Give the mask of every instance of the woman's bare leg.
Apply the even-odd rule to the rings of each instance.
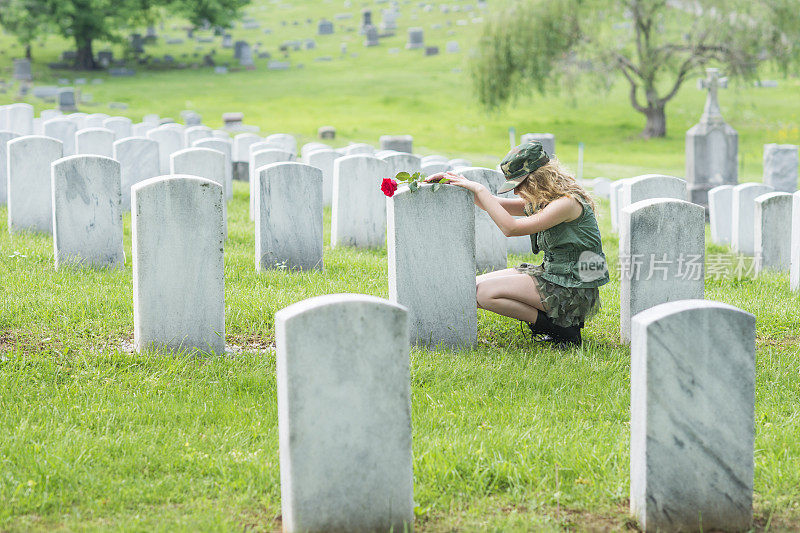
[[[477,282],[477,301],[480,308],[505,316],[528,322],[535,322],[538,316],[539,311],[545,311],[542,301],[535,282],[530,275],[514,271],[513,274],[489,277]]]

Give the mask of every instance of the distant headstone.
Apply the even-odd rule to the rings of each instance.
[[[227,160],[224,153],[214,149],[192,147],[174,152],[170,157],[170,175],[188,175],[200,177],[214,182],[220,185],[223,191],[223,198],[227,198],[226,189],[226,164]],[[223,225],[225,229],[225,236],[227,239],[227,201],[223,201]]]
[[[595,196],[602,198],[608,199],[610,195],[610,187],[611,181],[607,178],[603,177],[599,177],[594,180],[592,185],[593,191]]]
[[[318,139],[330,140],[335,139],[336,135],[336,129],[331,126],[321,126],[318,130]]]
[[[113,117],[106,119],[103,123],[103,127],[112,131],[115,133],[115,139],[118,140],[132,136],[132,121],[126,117]]]
[[[731,227],[732,221],[733,185],[722,185],[709,190],[708,194],[709,210],[709,216],[711,239],[715,244],[724,245],[731,245],[732,231]]]
[[[13,78],[17,80],[26,81],[32,80],[31,62],[27,59],[13,59]]]
[[[452,169],[448,162],[443,163],[439,162],[430,162],[421,166],[421,172],[427,176],[438,173],[448,171]]]
[[[234,128],[239,127],[243,125],[244,114],[240,112],[232,112],[230,113],[223,113],[222,117],[225,128]]]
[[[245,43],[245,45],[241,47],[239,61],[241,66],[251,69],[254,67],[253,51],[249,44]]]
[[[184,146],[191,147],[194,142],[201,139],[212,137],[212,129],[206,126],[199,125],[195,126],[187,127],[184,133]],[[185,174],[188,172],[179,172]]]
[[[90,114],[84,117],[83,123],[85,128],[103,128],[106,119],[110,118],[110,116],[106,114],[102,113],[96,113],[94,114]]]
[[[413,27],[408,29],[408,41],[404,48],[408,49],[416,49],[424,47],[424,29],[417,27]]]
[[[300,163],[282,162],[259,167],[255,172],[258,203],[255,210],[255,262],[257,270],[279,269],[296,270],[321,270],[323,266],[323,226],[322,173],[320,169]]]
[[[375,150],[371,145],[364,143],[353,143],[344,148],[344,153],[347,155],[375,155]]]
[[[7,129],[22,136],[33,135],[33,129],[34,109],[32,105],[25,103],[15,103],[7,106],[5,112]]]
[[[147,132],[146,137],[158,144],[159,154],[159,175],[166,175],[170,174],[170,158],[172,154],[184,148],[184,137],[180,131],[162,126]]]
[[[628,178],[623,179],[619,179],[611,182],[609,186],[609,194],[612,230],[618,232],[619,230],[619,216],[621,209],[621,205],[623,198],[623,189],[625,182]]]
[[[249,44],[245,41],[236,41],[234,45],[234,60],[241,60],[242,56],[242,51],[245,47],[249,47]]]
[[[130,137],[129,138],[116,141],[113,145],[113,159],[117,160],[121,166],[122,200],[122,207],[124,211],[131,211],[131,187],[135,184],[160,175],[159,145],[156,141],[144,138]]]
[[[351,246],[361,248],[379,248],[385,245],[386,227],[386,198],[378,186],[382,178],[389,176],[391,169],[388,163],[369,155],[360,154],[346,156],[336,160],[334,164],[331,234],[331,246]]]
[[[453,54],[455,53],[459,53],[460,51],[460,47],[458,41],[448,41],[446,45],[446,51]]]
[[[7,205],[8,201],[8,157],[7,142],[19,136],[17,134],[9,131],[0,130],[0,205]]]
[[[369,9],[362,9],[362,17],[361,32],[364,33],[367,27],[372,26],[372,11]]]
[[[255,211],[259,205],[259,189],[256,180],[257,176],[256,172],[262,167],[273,163],[284,162],[293,162],[295,159],[295,154],[279,149],[274,148],[260,149],[253,149],[252,146],[249,161],[250,179],[250,219],[255,220]]]
[[[397,20],[399,13],[393,9],[384,9],[382,12],[382,19],[381,28],[385,31],[393,31],[397,29]]]
[[[132,239],[134,330],[134,343],[137,349],[197,350],[222,354],[225,347],[225,324],[223,187],[212,181],[193,176],[178,175],[154,178],[136,184],[132,189]]]
[[[249,172],[250,146],[263,140],[260,136],[250,133],[242,133],[235,136],[233,140],[233,180],[250,181]]]
[[[424,185],[413,193],[404,185],[387,202],[389,299],[409,308],[411,344],[435,348],[440,345],[450,348],[462,348],[475,345],[477,341],[477,316],[475,278],[475,243],[473,194],[463,189],[446,185],[434,192],[431,185]],[[432,270],[447,270],[447,277],[434,277],[426,274]],[[420,232],[421,227],[439,228],[435,233]],[[459,220],[460,224],[446,224],[450,220]]]
[[[507,238],[486,212],[474,205],[475,214],[474,219],[476,258],[476,266],[477,272],[488,272],[507,268]],[[461,168],[458,172],[469,180],[478,182],[485,186],[492,195],[496,195],[498,189],[505,181],[502,172],[490,169],[477,167]]]
[[[521,135],[520,144],[524,144],[531,141],[539,141],[542,145],[543,148],[548,155],[553,155],[556,153],[555,140],[554,134],[550,133],[529,133]]]
[[[439,55],[439,47],[437,46],[428,46],[430,47],[425,47],[425,56],[434,56]]]
[[[104,68],[108,68],[114,60],[113,53],[111,50],[105,50],[103,51],[99,51],[97,57],[98,63]]]
[[[7,176],[8,228],[11,233],[26,231],[52,233],[52,206],[51,163],[62,157],[62,142],[49,137],[31,135],[14,138],[7,142],[8,172]]]
[[[792,218],[792,195],[784,192],[770,192],[754,198],[755,210],[754,217],[755,221],[754,252],[756,257],[755,266],[755,273],[757,274],[766,269],[783,272],[788,272],[790,267],[791,235],[787,236],[787,228],[791,228]]]
[[[798,188],[798,165],[800,162],[798,155],[798,145],[792,145],[766,144],[764,147],[764,173],[763,180],[764,184],[772,186],[776,191],[781,192],[794,193]]]
[[[131,34],[130,39],[131,47],[132,51],[136,54],[140,54],[144,52],[143,46],[144,42],[141,34]]]
[[[303,157],[303,161],[309,165],[320,169],[323,177],[323,206],[330,206],[332,201],[333,191],[333,180],[334,164],[336,160],[342,156],[337,151],[327,148],[312,151]]]
[[[268,70],[287,70],[291,67],[291,63],[287,62],[277,61],[270,61],[267,66]]]
[[[658,305],[633,317],[631,355],[630,508],[643,531],[743,531],[751,528],[754,466],[755,388],[755,316],[724,303],[691,299]]]
[[[200,148],[205,148],[219,151],[225,155],[225,176],[224,187],[226,199],[229,202],[233,197],[232,172],[232,141],[228,139],[214,137],[195,140],[191,147]]]
[[[75,137],[75,142],[76,154],[81,155],[97,155],[111,158],[113,155],[113,144],[116,139],[114,132],[105,128],[87,128],[77,130]]]
[[[421,160],[418,156],[408,153],[389,151],[385,154],[376,154],[376,156],[385,161],[391,166],[391,169],[389,177],[393,177],[400,172],[407,172],[410,174],[421,171]]]
[[[688,130],[686,134],[686,178],[688,185],[690,201],[704,206],[708,206],[707,195],[709,190],[717,186],[727,184],[736,185],[738,181],[738,133],[724,121],[720,111],[717,94],[719,87],[727,87],[727,79],[719,78],[719,70],[715,68],[706,68],[707,78],[700,82],[700,87],[709,90],[703,114],[699,123]]]
[[[281,149],[294,155],[297,155],[297,142],[293,135],[281,133],[275,133],[277,134],[272,134],[266,137],[265,141],[278,145]]]
[[[317,33],[319,35],[329,35],[334,33],[334,26],[332,22],[325,19],[322,19],[319,23]]]
[[[278,419],[280,442],[281,500],[283,528],[287,533],[314,531],[412,531],[414,518],[408,322],[407,309],[370,295],[336,294],[305,300],[275,313],[277,357]],[[358,482],[353,482],[354,471],[359,471]]]
[[[223,34],[222,44],[222,48],[229,49],[229,48],[233,48],[233,44],[232,35],[230,34],[225,34],[224,36]]]
[[[377,30],[374,26],[370,25],[364,28],[363,32],[365,36],[364,46],[369,47],[380,45]]]
[[[132,124],[132,136],[142,137],[146,137],[147,132],[151,131],[151,130],[156,128],[157,126],[151,123],[146,123],[142,123]]]
[[[70,156],[76,154],[75,140],[77,129],[75,122],[68,119],[59,117],[47,121],[43,123],[43,135],[57,139],[62,142],[63,156]]]
[[[400,152],[413,153],[413,137],[410,135],[384,135],[380,137],[380,145],[382,150],[394,150]]]
[[[656,198],[633,203],[621,210],[619,247],[620,267],[620,332],[622,343],[631,342],[631,317],[647,309],[666,302],[689,299],[700,299],[704,298],[705,230],[705,210],[700,206],[683,200]]]
[[[744,183],[733,187],[732,194],[732,228],[731,247],[735,252],[746,255],[753,256],[755,252],[755,198],[763,194],[774,191],[772,187],[756,183]]]
[[[75,155],[54,161],[52,167],[53,209],[53,243],[56,269],[69,265],[122,268],[125,261],[123,242],[123,228],[121,204],[121,187],[120,166],[118,162],[106,157],[91,155]]]

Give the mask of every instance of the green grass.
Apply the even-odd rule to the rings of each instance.
[[[386,252],[325,248],[325,271],[317,273],[256,273],[253,264],[253,228],[247,214],[247,186],[237,182],[230,210],[230,236],[225,252],[227,342],[246,348],[241,354],[203,358],[122,351],[133,330],[129,219],[125,216],[127,267],[121,271],[54,270],[51,239],[43,235],[8,235],[5,209],[0,209],[0,490],[0,530],[279,530],[280,501],[274,353],[259,351],[274,340],[273,314],[282,307],[312,296],[344,291],[387,297]],[[601,289],[603,309],[585,328],[587,341],[582,349],[560,352],[532,345],[515,321],[480,311],[478,347],[455,353],[414,349],[411,355],[414,486],[418,529],[425,531],[625,528],[627,523],[630,349],[619,342],[619,283],[617,276]],[[707,297],[739,307],[757,315],[755,510],[758,528],[785,530],[800,527],[800,452],[799,382],[800,296],[789,291],[787,276],[772,274],[757,278],[706,280]],[[617,264],[617,239],[609,229],[608,205],[602,201],[600,223],[610,264]],[[727,251],[709,244],[708,255]],[[512,264],[526,258],[511,256]]]

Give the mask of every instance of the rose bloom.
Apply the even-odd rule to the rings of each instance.
[[[390,178],[384,178],[382,181],[381,188],[382,192],[388,197],[392,197],[396,191],[398,187],[397,182]]]

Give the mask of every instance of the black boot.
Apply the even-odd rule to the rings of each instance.
[[[584,326],[582,322],[580,325],[569,327],[563,327],[555,325],[544,312],[539,312],[535,324],[527,323],[531,331],[532,337],[534,340],[553,343],[557,348],[568,348],[581,345],[582,341],[580,329]]]
[[[525,322],[530,329],[532,340],[544,342],[553,342],[553,338],[550,332],[550,327],[554,325],[543,311],[539,311],[535,323]]]

